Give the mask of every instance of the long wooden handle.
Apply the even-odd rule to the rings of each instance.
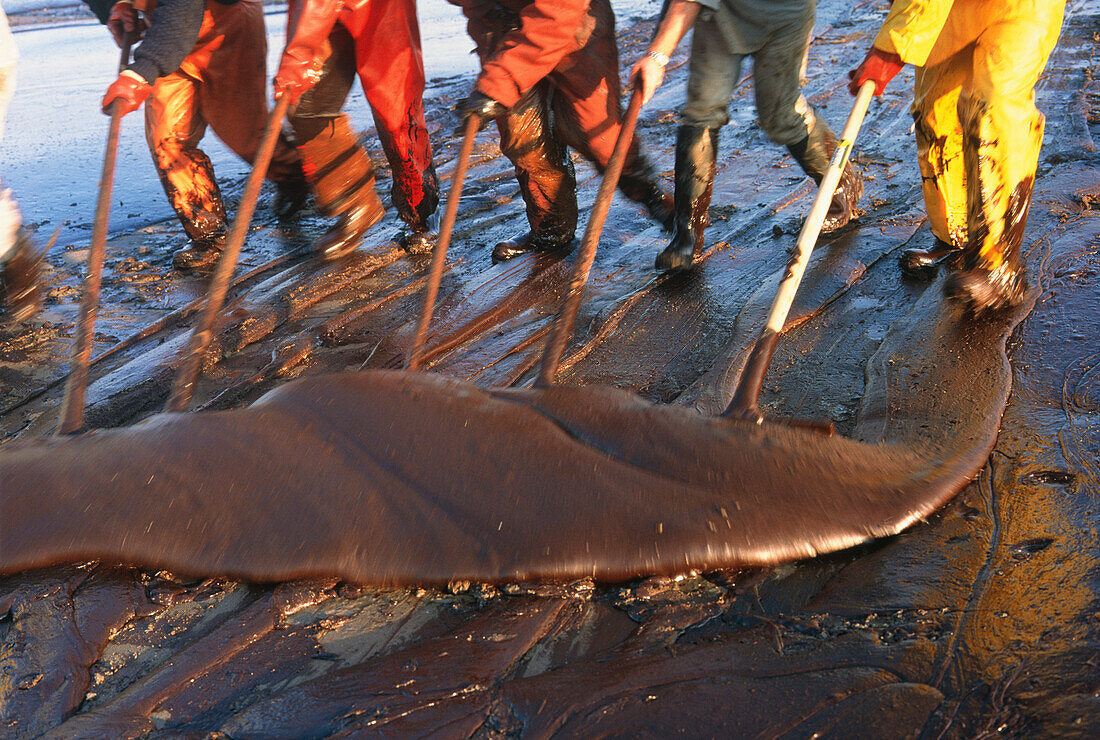
[[[763,379],[779,336],[782,331],[798,288],[828,212],[832,199],[874,93],[875,82],[869,80],[861,86],[827,170],[821,182],[811,210],[806,218],[768,316],[767,322],[750,354],[732,401],[722,416],[741,416],[759,418],[758,401]]]
[[[211,340],[213,324],[224,303],[229,284],[247,234],[265,176],[268,169],[289,104],[289,96],[284,95],[278,99],[265,129],[253,167],[245,188],[224,249],[218,261],[199,320],[192,333],[187,352],[178,370],[166,408],[167,411],[185,411],[189,405],[204,356]]]
[[[123,112],[121,101],[114,101],[112,109],[91,241],[85,275],[80,309],[71,350],[71,367],[66,384],[57,435],[75,434],[83,428],[85,403],[91,352],[98,309],[114,178]],[[119,67],[120,72],[128,65],[133,36],[132,32],[125,32],[121,49]]]
[[[480,121],[477,116],[471,115],[466,120],[460,149],[437,242],[433,250],[433,255],[421,311],[411,346],[406,359],[406,369],[413,371],[418,370],[423,356],[424,343],[433,312],[446,260],[446,255],[453,232],[462,189],[468,168]]]
[[[593,206],[570,279],[569,287],[554,325],[544,354],[538,386],[550,386],[555,380],[560,361],[570,337],[602,232],[620,178],[642,105],[642,88],[638,83],[634,88],[626,111],[623,118],[619,134]]]

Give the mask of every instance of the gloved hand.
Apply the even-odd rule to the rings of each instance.
[[[862,63],[856,69],[849,71],[848,75],[850,79],[849,90],[853,96],[857,95],[860,88],[866,80],[872,80],[876,83],[874,95],[880,96],[888,84],[905,66],[899,55],[872,47]]]
[[[324,59],[317,57],[304,58],[300,56],[291,54],[289,50],[284,53],[273,83],[274,97],[278,99],[285,95],[289,96],[290,105],[296,105],[304,93],[313,87],[321,77]]]
[[[120,49],[123,42],[123,32],[129,32],[133,34],[131,42],[139,41],[147,27],[146,22],[140,16],[134,7],[131,0],[121,0],[113,6],[106,25]]]
[[[136,73],[126,70],[119,75],[115,82],[111,84],[101,102],[101,107],[104,114],[112,115],[111,105],[117,101],[122,107],[122,115],[125,115],[139,108],[152,92],[152,86]]]
[[[478,130],[483,130],[490,120],[498,118],[506,113],[508,109],[503,105],[494,99],[475,89],[471,94],[458,105],[458,113],[463,123],[468,120],[470,116],[475,116],[479,119]],[[464,125],[459,125],[459,134],[464,129]]]

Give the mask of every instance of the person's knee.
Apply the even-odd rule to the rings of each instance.
[[[815,115],[801,94],[794,103],[771,107],[758,105],[759,124],[769,140],[778,145],[790,145],[803,141],[810,133],[815,123]]]
[[[194,149],[193,144],[184,138],[167,135],[155,139],[149,138],[149,147],[158,170],[165,172],[170,171],[178,167],[185,158],[185,153]]]
[[[728,107],[730,102],[728,97],[717,98],[717,96],[705,94],[702,90],[693,90],[689,88],[687,101],[680,112],[679,120],[682,124],[716,129],[725,126],[729,121]]]

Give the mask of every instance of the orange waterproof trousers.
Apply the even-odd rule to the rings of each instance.
[[[251,165],[269,117],[266,72],[267,41],[261,0],[242,0],[230,6],[208,1],[197,43],[176,72],[157,80],[145,107],[146,138],[157,170],[169,200],[190,238],[202,241],[224,231],[227,219],[220,192],[209,158],[198,146],[209,124],[220,140]],[[281,136],[266,177],[274,182],[302,178],[300,159],[290,143]]]
[[[572,147],[603,172],[610,158],[621,127],[622,109],[614,15],[608,0],[592,0],[580,28],[571,36],[580,46],[563,57],[545,77],[523,94],[497,122],[501,137],[500,149],[514,164],[533,234],[551,233],[557,236],[572,236],[577,224],[576,179],[565,146]],[[496,58],[516,64],[520,63],[507,56],[509,33],[522,32],[520,14],[503,6],[476,17],[477,8],[463,4],[484,69]],[[647,204],[660,196],[651,167],[639,151],[638,136],[633,137],[618,188],[631,200]],[[484,74],[477,88],[491,97],[495,91]],[[523,79],[522,70],[514,70],[513,78]]]
[[[304,94],[291,120],[306,171],[321,210],[330,215],[339,214],[373,196],[374,179],[370,161],[341,109],[357,75],[374,116],[377,132],[392,172],[392,201],[402,219],[415,229],[422,229],[438,204],[438,181],[433,164],[422,99],[425,80],[415,0],[347,0],[328,39],[329,52],[319,82]]]

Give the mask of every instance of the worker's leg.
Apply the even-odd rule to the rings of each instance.
[[[220,191],[209,157],[197,146],[207,128],[198,106],[199,81],[180,72],[158,79],[145,106],[146,137],[159,176],[169,201],[192,242],[191,246],[177,252],[173,259],[179,269],[205,269],[213,265],[226,238],[227,219]]]
[[[602,173],[608,164],[621,129],[622,110],[620,100],[619,59],[615,36],[614,17],[607,0],[594,0],[589,12],[595,21],[595,27],[586,45],[566,58],[549,77],[555,89],[551,99],[554,115],[555,132],[565,143],[578,151]],[[672,227],[672,200],[659,186],[653,167],[640,151],[639,136],[635,134],[628,149],[618,186],[626,197],[645,206],[650,216],[668,228]]]
[[[958,101],[958,114],[963,130],[963,154],[967,180],[967,238],[963,272],[954,274],[947,288],[949,294],[964,300],[976,310],[1021,302],[1027,289],[1021,250],[1043,131],[1044,117],[1034,106],[1034,87],[1057,40],[1062,20],[1062,2],[1045,3],[1024,3],[992,20],[978,38],[973,55],[973,70],[969,84],[963,88]]]
[[[262,3],[257,0],[241,0],[233,5],[210,3],[208,12],[214,20],[210,31],[200,36],[199,44],[188,59],[197,67],[192,74],[202,81],[198,91],[200,110],[215,135],[247,163],[253,164],[264,131],[268,123],[268,83],[266,71],[267,42]],[[265,176],[279,187],[279,216],[287,216],[304,206],[307,192],[299,155],[286,137],[280,132],[272,159]]]
[[[342,109],[355,78],[355,44],[348,30],[338,22],[327,40],[331,50],[325,61],[320,80],[304,94],[290,120],[306,176],[312,188],[319,209],[326,215],[340,217],[316,245],[318,250],[325,258],[338,258],[356,248],[366,231],[382,217],[384,210],[376,192],[373,167]]]
[[[392,172],[392,201],[400,216],[410,228],[400,241],[411,252],[430,252],[435,227],[433,218],[439,203],[439,182],[434,167],[422,100],[425,84],[419,29],[414,0],[375,0],[358,10],[343,13],[354,16],[346,21],[356,40],[356,62],[361,83],[373,113],[377,131]]]
[[[824,177],[837,144],[837,138],[826,122],[815,113],[802,94],[801,79],[814,19],[812,6],[801,17],[777,29],[754,55],[754,90],[760,125],[771,141],[786,146],[805,173],[819,185]],[[855,208],[863,190],[862,178],[849,161],[845,166],[822,227],[824,233],[843,227],[855,214]]]
[[[719,129],[728,122],[728,106],[741,72],[743,55],[732,53],[727,47],[719,28],[711,21],[701,19],[695,23],[689,69],[687,100],[681,113],[677,136],[675,156],[674,226],[670,243],[656,258],[656,270],[675,271],[690,267],[696,254],[702,251],[715,174]]]
[[[522,236],[498,244],[492,253],[495,261],[510,259],[525,252],[555,250],[567,247],[574,238],[578,217],[575,173],[564,143],[552,131],[549,99],[552,89],[548,81],[543,80],[526,93],[505,115],[497,120],[501,150],[513,164],[526,207],[530,230]]]

